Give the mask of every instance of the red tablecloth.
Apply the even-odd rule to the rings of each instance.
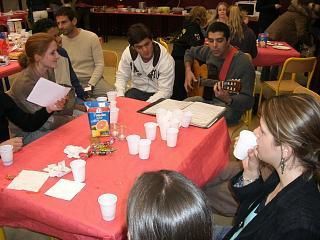
[[[201,186],[218,173],[228,163],[230,141],[225,120],[221,119],[209,129],[203,129],[192,127],[180,130],[177,148],[168,148],[165,142],[160,139],[159,129],[157,135],[157,139],[151,144],[151,157],[147,160],[141,160],[136,156],[128,155],[127,142],[116,142],[114,146],[118,150],[107,156],[95,156],[88,159],[86,167],[86,187],[70,202],[46,196],[45,192],[59,180],[55,178],[50,178],[41,189],[39,193],[34,193],[5,189],[9,182],[5,177],[9,175],[17,175],[22,169],[31,170],[41,170],[49,164],[55,163],[67,158],[63,151],[66,146],[71,144],[85,147],[89,145],[90,139],[87,116],[84,115],[30,144],[14,155],[14,164],[9,167],[0,166],[0,225],[26,228],[55,236],[62,239],[125,239],[125,228],[126,204],[128,193],[134,181],[142,172],[151,170],[168,169],[179,171]],[[145,102],[124,98],[117,98],[120,109],[119,122],[126,125],[128,134],[137,133],[144,137],[144,130],[143,123],[147,121],[155,121],[155,117],[136,113],[137,110],[145,106]],[[102,220],[97,199],[99,195],[106,192],[115,193],[118,197],[116,219],[110,222],[106,222]],[[73,179],[71,173],[63,177],[67,179]],[[70,160],[65,160],[68,166]]]
[[[20,72],[22,68],[21,67],[17,61],[10,61],[9,65],[5,66],[0,66],[0,78],[8,77],[9,76],[16,73]]]
[[[287,46],[291,48],[290,50],[280,50],[276,49],[269,45],[265,48],[258,47],[258,55],[253,60],[254,67],[255,66],[265,66],[282,65],[285,61],[287,59],[291,57],[300,57],[300,53],[286,43],[284,42],[280,42],[286,46]]]

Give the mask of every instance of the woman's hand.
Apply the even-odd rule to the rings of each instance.
[[[52,105],[46,107],[47,112],[50,113],[54,111],[58,111],[63,109],[68,99],[67,95],[66,97],[63,98],[59,100]]]
[[[257,156],[257,152],[256,147],[253,149],[249,149],[248,152],[248,158],[242,161],[244,172],[243,171],[243,176],[245,179],[249,179],[253,180],[259,178],[260,174],[260,161]]]
[[[22,137],[14,137],[16,138],[12,138],[1,143],[0,145],[12,145],[13,147],[13,151],[16,152],[18,151],[22,148],[23,144]]]

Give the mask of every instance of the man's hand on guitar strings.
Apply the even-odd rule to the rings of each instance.
[[[228,91],[224,90],[223,86],[224,82],[222,81],[220,81],[216,83],[213,88],[215,95],[215,97],[219,98],[221,100],[227,104],[230,104],[232,101],[232,99],[229,94]]]
[[[185,89],[187,92],[191,89],[193,89],[192,82],[193,81],[197,82],[197,80],[194,75],[192,71],[190,70],[186,70],[185,77],[185,81],[184,85]]]

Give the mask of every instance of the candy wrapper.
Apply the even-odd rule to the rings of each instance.
[[[65,147],[64,152],[64,153],[67,154],[68,159],[69,158],[81,158],[80,154],[82,153],[87,154],[90,147],[90,146],[86,148],[86,149],[79,146],[69,145]]]
[[[91,102],[86,102],[84,103],[87,108],[89,123],[91,131],[92,137],[107,136],[109,136],[110,132],[109,125],[110,127],[110,111],[108,102],[103,102],[103,105],[101,102],[93,101],[89,101]]]

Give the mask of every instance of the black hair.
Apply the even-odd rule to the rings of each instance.
[[[70,21],[72,21],[75,17],[76,19],[76,14],[74,10],[70,7],[60,7],[57,11],[55,15],[55,17],[60,16],[67,16]]]
[[[130,26],[127,33],[128,41],[131,46],[140,42],[147,38],[151,39],[152,41],[152,34],[150,30],[143,24],[142,23],[138,23]]]
[[[34,23],[34,24],[32,28],[32,32],[33,34],[42,32],[46,32],[50,29],[57,26],[56,22],[51,19],[47,18],[43,18],[45,19],[41,19]]]
[[[230,36],[230,31],[229,26],[222,22],[215,22],[213,23],[209,26],[207,31],[208,33],[210,32],[214,33],[217,32],[221,32],[223,33],[225,38],[227,39],[225,40],[228,40]]]

